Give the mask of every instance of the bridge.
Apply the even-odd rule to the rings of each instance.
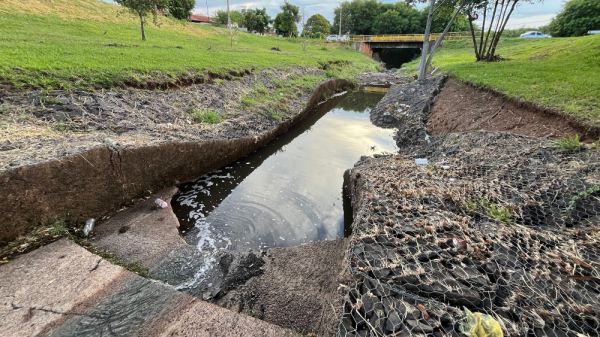
[[[355,50],[368,54],[377,60],[381,61],[380,55],[384,49],[394,49],[398,48],[419,49],[419,55],[420,54],[425,37],[423,34],[404,34],[402,35],[355,35],[351,37],[352,45]],[[456,40],[471,36],[464,33],[447,33],[443,40]],[[436,41],[442,34],[431,34],[429,40],[432,41]]]

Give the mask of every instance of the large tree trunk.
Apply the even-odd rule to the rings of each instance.
[[[144,23],[143,16],[140,14],[139,14],[141,26],[141,30],[142,40],[144,41],[147,39],[145,38]]]
[[[506,16],[502,26],[500,30],[497,34],[497,36],[495,40],[493,40],[492,44],[492,48],[490,53],[490,57],[493,58],[494,55],[496,50],[497,45],[502,34],[505,29],[506,25],[508,21],[518,2],[518,0],[514,0],[514,2],[507,16]]]
[[[429,50],[429,42],[431,26],[433,18],[433,14],[436,0],[431,0],[429,10],[424,39],[422,51],[422,55],[419,72],[418,80],[423,81],[426,79],[427,69],[426,70],[427,57]]]
[[[478,50],[479,55],[483,56],[482,53],[483,40],[484,36],[487,11],[487,5],[485,6],[483,10],[483,22],[482,24],[480,37],[479,52]]]
[[[426,65],[426,70],[430,67],[432,60],[436,51],[439,47],[445,36],[447,34],[456,18],[464,6],[465,5],[461,5],[456,11],[455,13],[447,25],[445,29],[434,45],[431,49],[430,54],[427,60]]]
[[[486,54],[485,54],[488,59],[491,58],[490,54],[492,47],[494,43],[493,42],[498,35],[499,29],[498,29],[503,21],[506,14],[508,8],[508,4],[509,3],[505,2],[510,0],[502,0],[502,2],[499,14],[499,19],[496,23],[496,27],[494,31],[494,34],[490,43],[489,47],[486,46],[487,48]],[[506,7],[505,9],[505,5],[506,3]]]
[[[469,17],[469,22],[470,26],[471,34],[474,46],[474,50],[476,55],[476,60],[479,61],[481,60],[480,55],[478,51],[477,45],[474,28],[472,22],[470,18]]]
[[[487,52],[488,40],[493,27],[495,16],[497,10],[498,2],[501,0],[496,0],[491,20],[490,21],[490,25],[484,42],[483,45],[480,45],[480,54],[484,57],[482,58],[486,58]],[[485,26],[481,28],[485,31]]]

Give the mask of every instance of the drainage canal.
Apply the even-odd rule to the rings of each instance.
[[[319,106],[285,134],[257,151],[237,161],[203,176],[197,180],[180,186],[180,193],[173,203],[173,208],[181,224],[180,230],[189,243],[197,245],[204,250],[223,248],[239,251],[254,249],[293,246],[309,242],[338,238],[349,234],[349,228],[352,222],[352,211],[348,197],[343,194],[343,173],[363,155],[396,151],[392,136],[393,130],[380,129],[370,123],[369,114],[383,96],[382,92],[357,91],[333,99]]]

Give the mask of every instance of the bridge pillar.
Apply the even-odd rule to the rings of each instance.
[[[355,50],[366,54],[372,55],[372,50],[369,42],[353,42],[353,44],[352,45]]]

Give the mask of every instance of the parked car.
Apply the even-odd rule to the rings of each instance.
[[[544,34],[538,31],[530,31],[520,35],[521,38],[551,38],[552,36]]]
[[[326,41],[350,41],[350,37],[347,35],[329,35],[328,37],[327,35]]]
[[[589,35],[591,35],[600,34],[600,30],[591,30],[586,33]]]

